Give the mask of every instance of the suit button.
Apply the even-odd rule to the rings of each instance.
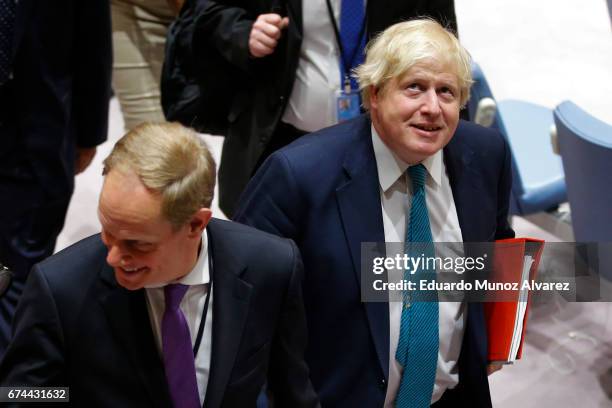
[[[382,390],[386,389],[386,382],[385,378],[381,378],[380,383],[379,381],[379,386]]]

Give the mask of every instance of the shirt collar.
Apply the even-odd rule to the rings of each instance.
[[[372,124],[371,131],[372,140],[377,167],[380,186],[385,193],[405,172],[409,165],[403,161],[383,142]],[[441,185],[442,171],[442,150],[440,150],[433,155],[426,158],[422,163],[437,186]]]
[[[210,278],[208,258],[208,250],[206,229],[202,232],[201,246],[197,260],[191,271],[180,279],[162,284],[146,286],[148,288],[162,287],[172,283],[176,283],[190,286],[207,284],[210,282]]]
[[[189,273],[177,281],[176,283],[187,285],[193,285],[208,284],[210,280],[208,264],[208,250],[206,229],[202,234],[201,249],[198,258],[194,267]]]

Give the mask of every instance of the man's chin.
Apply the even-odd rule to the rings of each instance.
[[[430,139],[419,140],[419,142],[414,144],[413,148],[413,153],[423,158],[423,159],[432,156],[445,147],[449,140],[443,138]]]

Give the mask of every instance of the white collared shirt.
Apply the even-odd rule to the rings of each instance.
[[[286,109],[282,117],[282,121],[304,131],[312,132],[336,123],[336,119],[333,115],[333,102],[336,91],[340,89],[339,53],[337,43],[325,0],[308,0],[302,2],[303,38],[293,86]],[[340,6],[340,0],[331,0],[331,4],[334,11],[334,18],[339,22]]]
[[[179,305],[188,324],[192,344],[194,346],[202,317],[210,281],[209,261],[206,231],[203,231],[200,252],[194,267],[189,274],[178,280],[170,283],[177,283],[190,286]],[[204,403],[210,371],[212,336],[213,302],[212,289],[205,324],[201,342],[195,361],[196,375],[200,404]],[[145,287],[147,303],[152,329],[160,355],[162,355],[162,344],[161,323],[165,308],[164,285],[155,287]]]
[[[287,106],[282,117],[282,121],[304,131],[313,132],[337,123],[336,110],[336,93],[341,87],[340,54],[333,27],[325,0],[308,0],[302,2],[303,38],[293,86]],[[340,30],[341,0],[330,0],[335,20]],[[364,0],[364,8],[368,2]]]
[[[372,140],[377,166],[381,196],[382,214],[386,242],[404,242],[406,229],[406,217],[411,208],[412,186],[406,171],[409,166],[396,156],[383,142],[372,125]],[[451,188],[443,159],[443,152],[439,151],[421,162],[428,171],[425,185],[426,199],[432,234],[433,242],[462,242],[462,236]],[[465,306],[459,302],[439,302],[439,350],[435,382],[431,403],[438,401],[446,389],[455,387],[458,383],[458,360],[461,348],[467,313]],[[403,369],[395,358],[399,337],[402,303],[395,301],[389,303],[390,335],[389,378],[385,404],[385,408],[393,407],[400,383]],[[402,276],[389,276],[389,281],[399,281]]]

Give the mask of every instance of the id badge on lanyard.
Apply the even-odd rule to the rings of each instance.
[[[326,0],[329,17],[333,28],[340,55],[341,88],[334,93],[334,102],[332,105],[337,122],[340,123],[355,118],[361,114],[361,99],[359,90],[352,87],[350,77],[349,77],[351,69],[359,59],[358,55],[362,50],[365,43],[365,34],[367,15],[364,14],[363,19],[360,23],[360,28],[356,39],[358,43],[347,49],[346,44],[343,44],[337,22],[336,22],[330,0]]]
[[[336,117],[338,124],[356,117],[361,114],[360,107],[361,102],[359,91],[351,88],[349,77],[346,77],[344,83],[343,89],[336,91],[335,96],[335,103]]]

